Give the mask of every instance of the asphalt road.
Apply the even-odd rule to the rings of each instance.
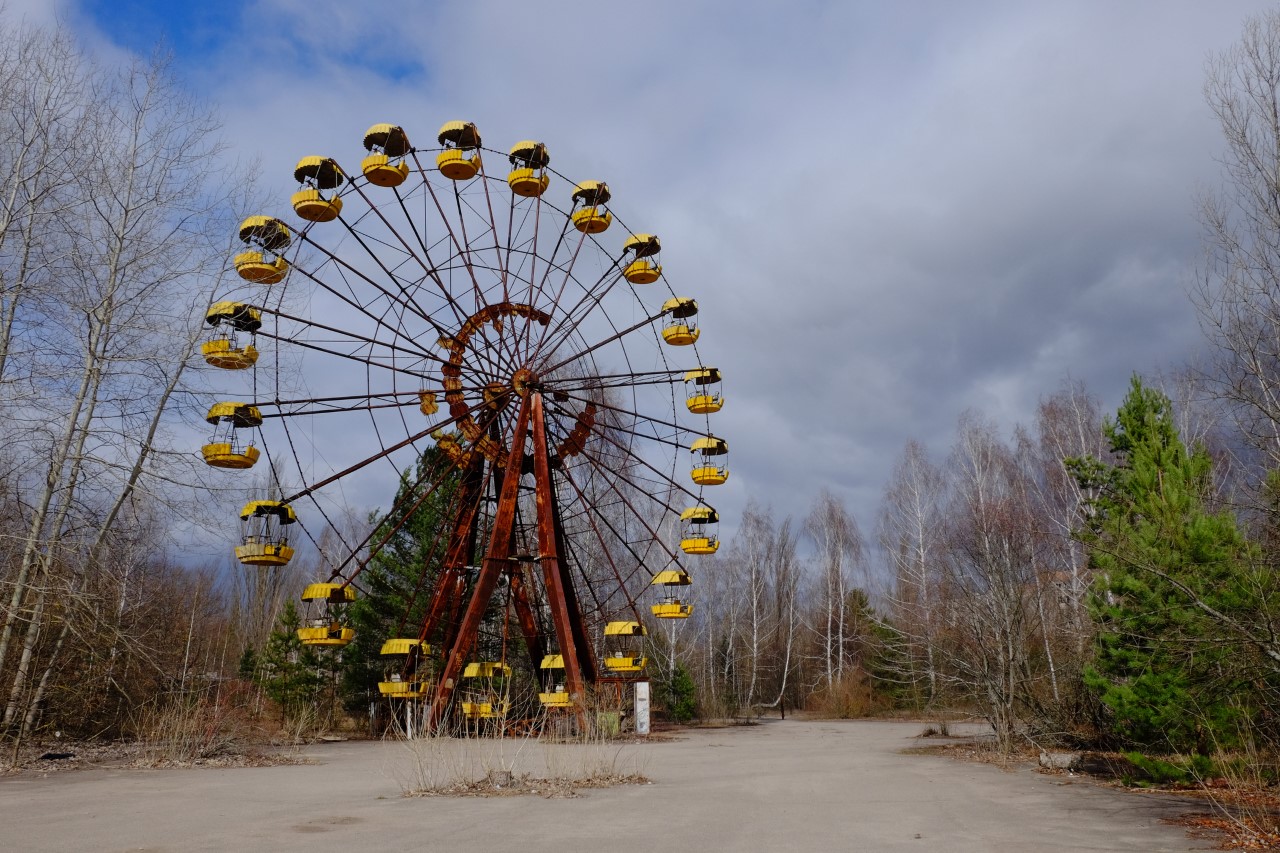
[[[354,853],[394,850],[543,853],[652,853],[656,851],[1010,851],[1177,851],[1210,849],[1160,819],[1191,810],[1195,805],[1177,797],[1117,791],[1075,779],[900,752],[919,743],[920,723],[785,721],[746,727],[692,731],[674,740],[622,746],[552,747],[510,741],[462,756],[468,745],[453,740],[409,748],[400,743],[349,742],[317,745],[304,751],[316,764],[259,768],[142,770],[106,769],[0,777],[0,852],[37,851],[340,851]],[[468,760],[474,765],[543,775],[579,773],[605,765],[645,774],[653,783],[583,791],[578,799],[525,796],[404,798],[402,791],[424,776],[445,783],[463,774]]]

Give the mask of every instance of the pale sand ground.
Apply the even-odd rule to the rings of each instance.
[[[902,755],[901,750],[919,745],[920,724],[881,722],[820,722],[787,720],[748,727],[691,731],[675,740],[612,748],[557,748],[548,759],[537,744],[503,743],[504,758],[535,774],[572,771],[615,758],[623,770],[641,770],[653,783],[585,791],[578,799],[549,799],[537,796],[404,798],[401,792],[420,762],[402,743],[351,742],[315,745],[304,750],[317,764],[260,768],[152,770],[98,769],[40,776],[21,774],[0,778],[0,851],[344,851],[423,850],[456,853],[619,853],[665,851],[1017,851],[1183,851],[1209,848],[1159,819],[1192,810],[1196,804],[1176,797],[1111,790],[1083,781],[926,755]],[[444,778],[457,772],[459,742],[422,748],[420,760]]]

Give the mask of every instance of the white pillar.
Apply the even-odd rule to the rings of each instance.
[[[640,735],[648,735],[650,731],[650,685],[648,681],[637,681],[635,685],[635,716],[634,720],[635,726],[635,734]]]

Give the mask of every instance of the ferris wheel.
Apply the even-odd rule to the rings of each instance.
[[[724,403],[721,372],[698,358],[699,304],[668,282],[658,236],[627,229],[611,208],[612,192],[603,180],[572,181],[553,169],[546,144],[524,140],[504,151],[484,147],[476,125],[454,120],[441,127],[430,147],[416,147],[403,127],[382,123],[367,130],[360,170],[346,171],[333,157],[306,156],[297,163],[291,218],[249,216],[237,232],[245,246],[233,263],[252,295],[220,301],[208,308],[203,356],[210,366],[244,375],[247,400],[217,402],[206,417],[214,432],[202,451],[207,465],[228,470],[266,469],[274,491],[244,505],[237,560],[268,571],[291,561],[296,544],[332,527],[321,494],[374,465],[383,468],[387,483],[411,485],[363,542],[344,542],[343,558],[301,594],[308,611],[298,636],[308,645],[343,647],[355,636],[343,615],[360,590],[360,577],[392,535],[429,496],[448,494],[447,508],[420,567],[421,617],[381,643],[387,673],[378,690],[390,699],[419,701],[434,720],[501,718],[512,711],[498,688],[518,667],[539,685],[538,701],[549,710],[579,708],[593,686],[644,679],[648,620],[688,618],[692,560],[718,551],[718,513],[702,493],[727,481],[727,445],[710,423]],[[319,433],[329,437],[320,464],[303,450]]]

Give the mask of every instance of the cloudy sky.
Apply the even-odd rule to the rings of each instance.
[[[376,5],[335,0],[225,0],[203,4],[142,0],[9,0],[10,11],[46,20],[53,10],[100,56],[118,57],[166,43],[186,84],[220,111],[237,155],[256,160],[284,206],[298,155],[323,152],[354,160],[365,127],[391,120],[424,137],[449,118],[474,120],[497,148],[521,138],[544,139],[564,172],[608,178],[620,216],[662,236],[664,268],[678,290],[697,297],[702,308],[702,358],[724,369],[729,400],[716,425],[732,446],[732,478],[718,498],[727,517],[753,496],[785,513],[801,514],[823,486],[846,498],[868,531],[894,457],[909,437],[945,454],[959,413],[976,408],[1010,429],[1067,377],[1083,380],[1113,410],[1131,373],[1179,363],[1201,344],[1187,291],[1200,248],[1194,196],[1217,183],[1218,132],[1201,96],[1205,59],[1236,41],[1244,18],[1275,4],[1192,0],[1129,2],[689,2],[394,3]]]

